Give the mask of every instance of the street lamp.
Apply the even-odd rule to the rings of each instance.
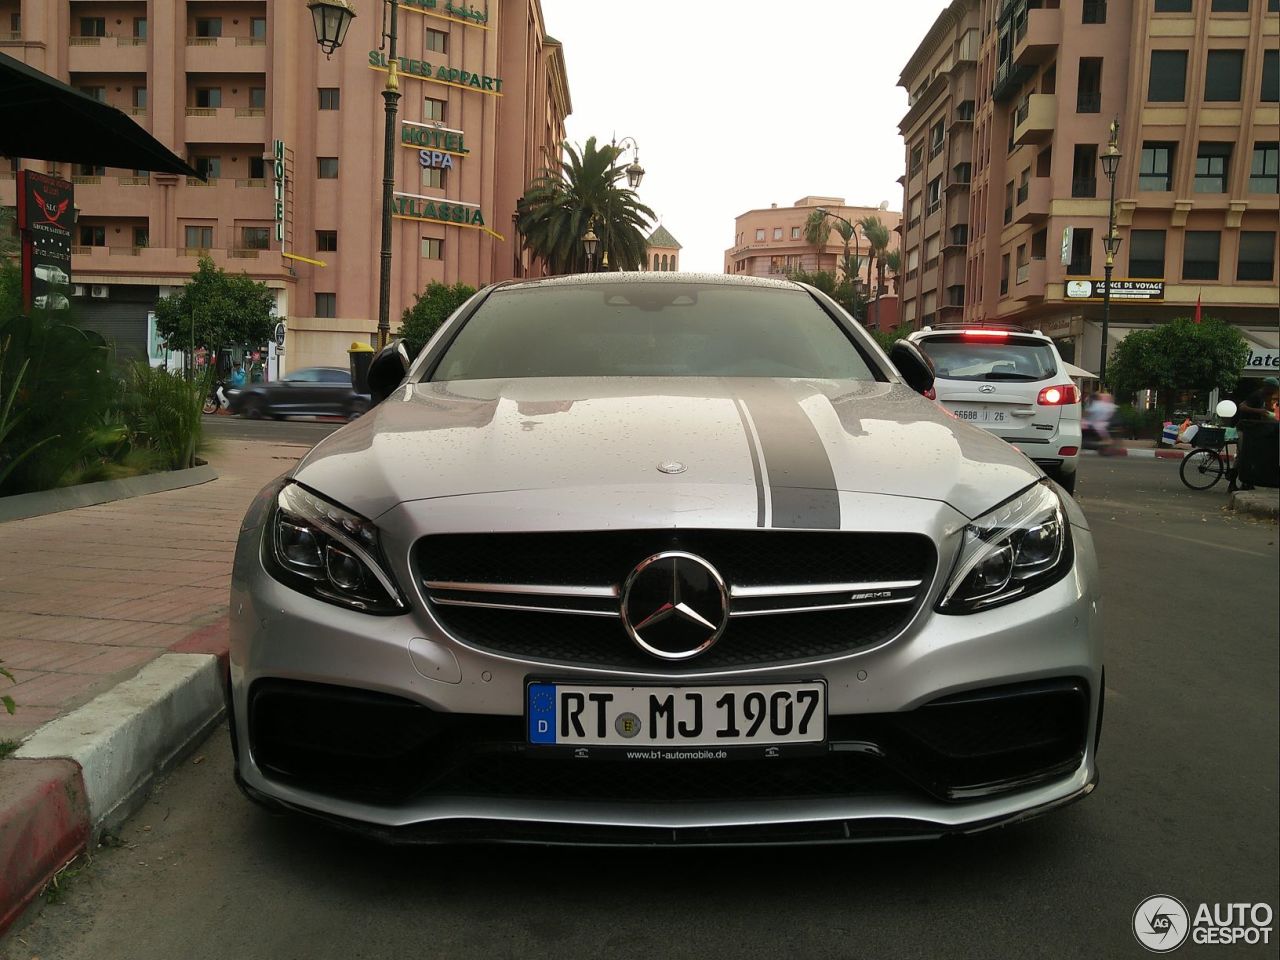
[[[590,225],[582,241],[584,252],[587,258],[588,272],[595,272],[595,268],[594,261],[600,242],[592,227]]]
[[[1107,150],[1100,158],[1102,169],[1109,182],[1108,232],[1103,239],[1103,247],[1106,255],[1101,343],[1099,369],[1099,384],[1105,386],[1108,346],[1109,316],[1111,293],[1110,287],[1115,257],[1122,242],[1116,231],[1115,220],[1115,180],[1122,155],[1117,146],[1119,126],[1118,117],[1110,124],[1110,137]]]
[[[855,248],[855,254],[860,260],[860,245],[858,237],[859,231],[859,225],[838,214],[832,212],[826,208],[818,207],[817,212],[824,216],[839,220],[849,226],[854,240]],[[859,279],[855,276],[853,279],[855,294],[856,296],[856,289],[859,283]],[[877,322],[879,312],[878,299],[877,297]],[[815,271],[819,265],[815,264]]]
[[[633,160],[624,170],[629,187],[633,191],[637,191],[646,172],[638,160],[638,144],[633,137],[625,137],[619,142],[615,136],[611,136],[612,163],[629,148],[632,152]],[[612,213],[611,209],[612,193],[607,194],[604,230],[604,252],[602,260],[606,265],[609,261],[608,254],[612,225]]]
[[[397,14],[399,4],[393,0],[381,0],[389,9],[379,49],[387,48],[388,75],[383,92],[386,115],[384,133],[379,293],[379,311],[377,331],[378,349],[385,347],[390,338],[389,310],[392,251],[392,217],[394,190],[395,130],[398,101]],[[308,7],[312,12],[317,42],[328,56],[342,43],[355,12],[348,0],[310,0]]]

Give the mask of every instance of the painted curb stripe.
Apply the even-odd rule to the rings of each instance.
[[[774,528],[818,529],[840,529],[840,505],[832,464],[817,429],[798,402],[781,385],[763,382],[744,389],[742,398],[759,439],[763,457],[763,467],[769,479],[768,488],[772,515],[770,526]]]

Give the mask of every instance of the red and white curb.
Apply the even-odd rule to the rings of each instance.
[[[1153,459],[1174,460],[1180,461],[1189,450],[1181,449],[1129,448],[1121,447],[1107,453],[1107,457],[1123,457]],[[1082,450],[1081,455],[1097,456],[1101,453],[1096,450]]]
[[[190,635],[176,647],[214,652],[170,652],[150,662],[135,675],[80,708],[40,727],[11,757],[0,762],[0,930],[1,934],[65,864],[87,849],[103,831],[114,828],[140,807],[155,779],[201,739],[223,715],[226,650],[226,620]]]

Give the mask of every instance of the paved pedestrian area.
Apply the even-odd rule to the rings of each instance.
[[[309,448],[303,445],[222,440],[206,455],[219,474],[218,480],[195,486],[0,525],[0,659],[18,683],[0,682],[19,705],[13,717],[0,710],[0,741],[22,739],[44,723],[83,704],[137,670],[194,631],[219,619],[226,611],[234,549],[240,522],[253,495],[270,479],[290,468]]]

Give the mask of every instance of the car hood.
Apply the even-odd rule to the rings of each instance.
[[[897,383],[739,378],[551,378],[405,384],[368,414],[324,439],[297,465],[295,480],[372,519],[402,502],[476,494],[560,489],[660,487],[667,491],[749,488],[755,516],[742,519],[762,526],[839,528],[839,493],[866,493],[941,501],[973,518],[1035,481],[1041,473],[1021,452],[981,430],[959,422],[936,404]]]

